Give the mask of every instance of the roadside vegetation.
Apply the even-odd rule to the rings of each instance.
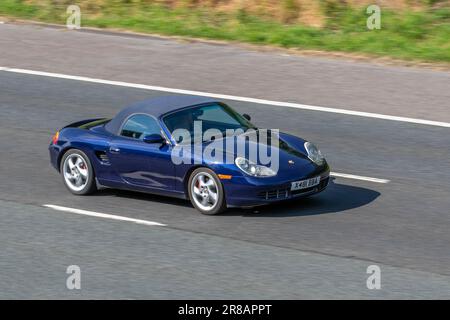
[[[380,2],[390,4],[386,7],[381,4],[381,30],[367,30],[366,21],[369,16],[366,12],[367,5],[377,1],[313,0],[250,0],[246,1],[238,0],[99,0],[0,0],[0,15],[10,17],[65,24],[67,18],[66,9],[69,4],[79,4],[82,14],[81,20],[82,26],[121,29],[140,32],[234,41],[291,48],[359,53],[376,56],[386,56],[408,60],[416,60],[438,62],[450,62],[450,8],[449,1],[429,0],[417,1],[397,0]]]

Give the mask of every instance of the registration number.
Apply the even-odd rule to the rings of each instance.
[[[319,184],[320,182],[320,176],[309,179],[292,182],[291,185],[291,191],[299,190],[308,188],[313,187]]]

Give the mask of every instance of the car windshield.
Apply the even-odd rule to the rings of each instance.
[[[178,129],[183,129],[188,131],[191,136],[194,134],[194,121],[201,121],[202,135],[209,129],[216,129],[223,133],[230,129],[234,130],[241,129],[245,131],[249,129],[257,129],[248,120],[228,106],[224,104],[215,103],[197,107],[189,108],[172,113],[164,117],[163,121],[171,133]]]

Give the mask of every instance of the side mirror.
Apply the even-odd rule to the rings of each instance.
[[[152,144],[156,144],[160,143],[161,144],[165,142],[165,140],[161,135],[157,134],[152,134],[144,136],[143,141],[146,143]]]
[[[243,117],[249,121],[251,120],[251,119],[250,115],[246,114],[243,114]]]

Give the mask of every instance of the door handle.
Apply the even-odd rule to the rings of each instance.
[[[110,149],[109,149],[111,153],[119,153],[120,152],[120,148],[114,147],[110,147]]]

